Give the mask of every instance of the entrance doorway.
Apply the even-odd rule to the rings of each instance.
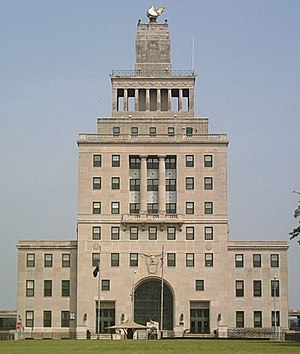
[[[191,302],[190,307],[190,333],[201,334],[209,334],[210,332],[209,311],[209,302]]]
[[[161,279],[151,279],[143,282],[135,289],[134,304],[134,321],[141,324],[145,324],[151,320],[160,323],[161,319]],[[171,290],[168,285],[164,282],[163,295],[163,329],[173,330],[173,296]]]

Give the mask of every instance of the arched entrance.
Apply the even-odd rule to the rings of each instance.
[[[146,324],[150,319],[160,323],[161,317],[161,279],[150,279],[143,282],[135,288],[134,303],[134,321],[141,324]],[[170,288],[164,281],[163,296],[163,329],[173,330],[173,296]]]

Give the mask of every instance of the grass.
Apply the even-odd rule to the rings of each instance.
[[[290,342],[281,342],[246,340],[137,340],[99,340],[101,341],[93,340],[88,341],[84,340],[24,340],[20,341],[0,341],[0,353],[19,354],[64,354],[68,353],[83,354],[95,353],[118,354],[149,353],[162,354],[204,354],[208,353],[211,354],[218,353],[239,354],[254,353],[258,354],[287,353],[300,353],[300,343]]]

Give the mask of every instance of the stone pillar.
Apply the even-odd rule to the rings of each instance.
[[[147,156],[140,155],[141,160],[141,164],[140,183],[140,214],[146,214],[147,212]]]
[[[157,111],[161,111],[161,90],[159,89],[157,89]]]
[[[150,90],[148,89],[146,89],[146,111],[149,111],[150,109]]]
[[[159,193],[158,197],[159,201],[159,214],[165,214],[165,170],[165,157],[164,155],[160,155],[159,158]]]
[[[126,89],[124,89],[124,112],[127,112],[128,110],[128,90]]]
[[[168,89],[168,111],[170,112],[172,109],[172,94],[171,89]]]
[[[139,111],[139,96],[138,89],[135,89],[135,111]]]
[[[181,89],[179,89],[179,93],[178,104],[178,111],[182,111],[182,106],[183,94],[183,90]]]
[[[114,88],[112,91],[112,110],[113,112],[117,111],[118,100],[117,93],[117,89]]]

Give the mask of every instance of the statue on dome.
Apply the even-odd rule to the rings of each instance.
[[[154,6],[151,6],[148,10],[146,14],[150,21],[151,22],[156,22],[157,18],[162,14],[165,8],[165,7],[154,8]]]

